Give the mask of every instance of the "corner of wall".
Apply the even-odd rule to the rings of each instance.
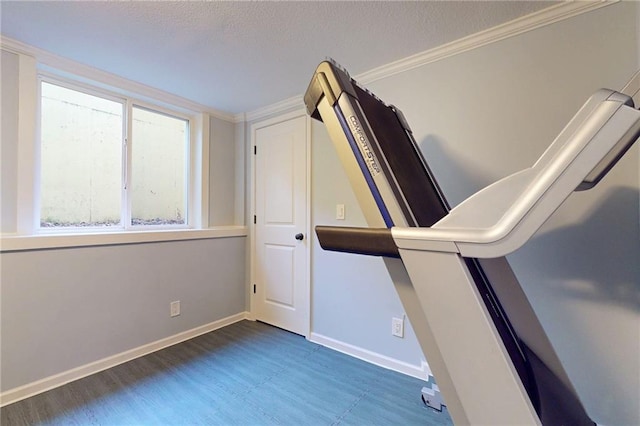
[[[245,125],[245,121],[235,122],[234,131],[235,161],[235,188],[234,223],[236,225],[243,225],[247,223],[245,218],[246,202],[246,169],[247,171],[245,142],[246,138]]]

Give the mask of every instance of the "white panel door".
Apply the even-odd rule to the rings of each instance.
[[[293,119],[257,128],[255,132],[255,257],[253,306],[256,319],[302,335],[308,333],[308,297],[307,262],[306,207],[307,203],[306,117],[302,116]]]

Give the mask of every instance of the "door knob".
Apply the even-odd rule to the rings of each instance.
[[[300,241],[304,239],[304,235],[301,233],[299,233],[295,235],[295,239]]]

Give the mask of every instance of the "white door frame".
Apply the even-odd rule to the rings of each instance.
[[[251,186],[249,227],[250,249],[250,279],[248,289],[250,304],[250,319],[256,320],[253,286],[256,281],[256,243],[254,217],[256,213],[256,164],[254,150],[256,143],[256,134],[259,129],[304,116],[305,120],[306,169],[305,180],[306,200],[305,204],[306,212],[305,238],[307,242],[305,246],[306,267],[304,279],[304,290],[307,306],[306,313],[305,338],[309,339],[311,331],[311,285],[310,281],[311,273],[311,246],[314,239],[311,230],[311,133],[311,119],[303,108],[252,123],[250,127],[250,143],[248,150],[251,174],[250,180]]]

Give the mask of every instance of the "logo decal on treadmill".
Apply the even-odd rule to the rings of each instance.
[[[353,135],[358,145],[369,170],[370,174],[374,177],[381,172],[378,162],[373,151],[372,151],[363,129],[358,120],[353,114],[349,118],[349,125]]]

